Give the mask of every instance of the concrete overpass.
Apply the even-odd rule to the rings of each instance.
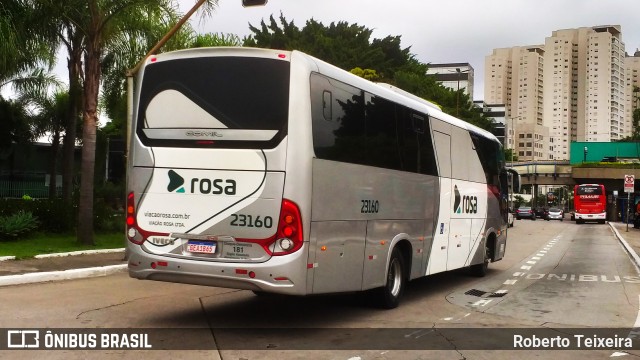
[[[604,184],[607,195],[607,219],[616,221],[620,219],[621,209],[625,209],[627,205],[627,195],[624,191],[624,175],[634,175],[636,180],[634,192],[631,196],[631,204],[635,203],[640,192],[640,164],[634,163],[610,165],[612,167],[603,167],[595,165],[571,166],[569,161],[538,161],[532,162],[513,163],[513,168],[521,175],[521,183],[524,187],[531,185],[533,198],[537,199],[539,192],[539,186],[550,186],[557,187],[568,186],[572,188],[575,184],[592,183]],[[615,189],[619,193],[617,198],[613,196]],[[536,203],[532,206],[542,205]],[[512,163],[507,163],[508,168]],[[571,204],[566,204],[571,208]]]
[[[620,167],[589,167],[589,165],[574,167],[570,165],[569,161],[538,161],[534,162],[517,162],[513,163],[513,169],[517,171],[521,176],[522,185],[546,185],[559,187],[565,185],[571,186],[582,183],[603,183],[608,191],[617,190],[622,194],[624,187],[623,183],[625,175],[635,175],[636,181],[636,192],[640,192],[640,164],[631,163],[623,165],[617,165]],[[510,167],[511,163],[507,162],[507,167]]]

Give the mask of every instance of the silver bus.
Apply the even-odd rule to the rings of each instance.
[[[302,295],[370,290],[382,307],[396,307],[408,281],[435,273],[467,267],[483,276],[489,263],[504,258],[506,241],[508,185],[502,146],[493,134],[446,114],[428,102],[394,88],[368,81],[301,52],[245,48],[203,48],[171,52],[148,58],[138,78],[128,167],[127,206],[128,270],[133,278],[252,290],[259,293]]]

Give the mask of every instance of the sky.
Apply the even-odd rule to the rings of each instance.
[[[640,1],[635,0],[417,0],[268,0],[266,6],[243,8],[240,0],[219,0],[219,5],[211,17],[204,17],[198,12],[191,18],[192,25],[200,34],[209,32],[235,34],[243,38],[251,34],[249,24],[259,26],[262,19],[268,22],[271,14],[277,19],[281,13],[301,29],[310,18],[328,25],[332,22],[344,21],[350,24],[358,24],[374,30],[372,37],[401,36],[403,48],[409,47],[417,59],[424,63],[470,63],[475,73],[474,100],[483,100],[484,88],[483,80],[485,56],[490,55],[493,49],[542,44],[555,30],[606,25],[620,25],[622,29],[622,40],[625,44],[627,53],[632,54],[640,47]],[[186,13],[198,0],[176,0],[182,13]],[[60,62],[54,71],[62,80],[67,78],[63,52]],[[7,95],[8,89],[4,89],[3,94]]]
[[[632,54],[640,47],[640,1],[636,0],[449,0],[443,1],[425,0],[269,0],[265,7],[242,8],[241,0],[219,0],[219,6],[211,17],[203,18],[196,13],[192,25],[198,32],[231,33],[243,37],[251,34],[248,23],[258,27],[263,18],[267,23],[271,14],[277,19],[281,13],[301,29],[311,17],[327,26],[332,22],[344,21],[350,24],[358,24],[374,30],[373,38],[401,35],[403,49],[409,47],[417,59],[424,63],[470,63],[475,70],[474,100],[482,100],[484,91],[483,77],[485,56],[490,55],[493,49],[520,46],[544,44],[545,40],[555,30],[606,25],[621,25],[622,37],[627,53]],[[179,0],[180,11],[187,12],[197,0]]]

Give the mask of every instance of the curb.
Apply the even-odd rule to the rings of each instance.
[[[45,272],[31,273],[16,275],[0,276],[0,287],[5,286],[25,284],[53,281],[67,280],[105,276],[124,271],[127,269],[127,264],[120,264],[118,265],[114,265],[99,267],[75,269],[60,271]]]
[[[35,255],[34,258],[39,259],[43,258],[62,257],[66,256],[89,255],[93,254],[110,253],[123,252],[126,250],[123,248],[117,248],[115,249],[109,249],[89,250],[85,250],[77,251],[62,253],[55,253]]]
[[[622,236],[618,231],[615,226],[608,222],[609,225],[620,242],[625,249],[632,258],[634,259],[636,268],[639,270],[640,264],[640,256],[639,256]]]

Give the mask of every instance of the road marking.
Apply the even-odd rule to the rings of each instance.
[[[490,303],[493,299],[482,299],[484,300],[480,300],[472,304],[472,306],[485,306]]]
[[[545,256],[545,254],[543,253],[537,253],[539,254],[535,254],[540,257]]]
[[[632,338],[630,339],[638,338],[640,334],[640,330],[635,330],[639,328],[640,326],[640,294],[638,297],[639,304],[638,313],[634,324],[633,327],[634,330],[631,330],[628,335],[627,338]],[[617,357],[629,355],[628,353],[622,352],[615,352],[609,357]]]
[[[524,275],[527,273],[521,272],[516,272],[512,275],[515,277],[519,277]]]
[[[534,260],[541,260],[541,257],[535,256],[530,259]]]
[[[509,291],[508,290],[502,289],[500,290],[499,290],[493,293],[496,294],[505,294]]]
[[[406,338],[411,338],[409,337],[416,338],[416,339],[426,335],[435,331],[432,329],[421,329],[417,331],[415,331],[406,335],[403,336]]]
[[[527,264],[535,265],[536,263],[536,261],[527,261]]]
[[[521,266],[521,269],[524,270],[530,270],[531,268],[531,266]]]
[[[629,354],[622,352],[615,352],[609,357],[617,357],[629,355]]]
[[[516,283],[517,281],[518,280],[510,279],[512,280],[507,280],[502,284],[505,285],[512,285]]]

